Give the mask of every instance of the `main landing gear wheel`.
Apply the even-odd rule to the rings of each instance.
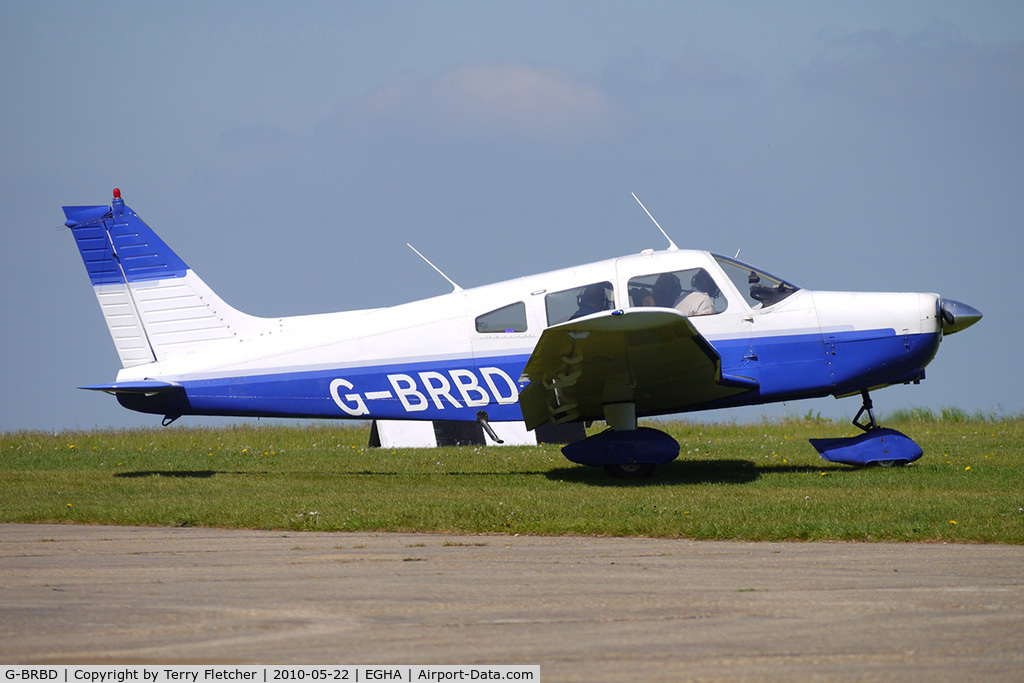
[[[605,464],[604,469],[606,473],[615,478],[627,480],[651,477],[656,469],[657,465],[653,463],[630,463],[626,464]]]
[[[578,464],[601,467],[611,476],[620,479],[637,479],[651,476],[658,465],[667,463],[678,457],[679,445],[672,437],[665,433],[648,427],[640,427],[632,430],[620,430],[610,429],[565,446],[561,450],[567,459]]]

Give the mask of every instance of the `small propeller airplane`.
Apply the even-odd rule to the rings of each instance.
[[[123,367],[114,382],[80,387],[113,394],[126,409],[164,416],[165,425],[184,415],[286,417],[463,423],[480,428],[499,444],[494,427],[517,422],[527,430],[605,420],[608,430],[565,445],[563,455],[579,464],[604,467],[613,477],[642,477],[678,456],[679,444],[663,431],[639,426],[637,418],[826,396],[862,395],[862,406],[853,421],[864,432],[854,437],[810,440],[824,459],[854,465],[907,463],[921,457],[922,449],[907,436],[876,424],[869,391],[895,384],[920,382],[943,337],[967,328],[983,316],[974,308],[935,294],[809,291],[730,257],[678,248],[659,225],[669,247],[464,290],[453,282],[452,293],[391,307],[281,318],[253,317],[227,305],[127,206],[116,188],[110,205],[63,207]]]

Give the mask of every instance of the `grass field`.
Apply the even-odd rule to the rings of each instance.
[[[0,434],[0,521],[332,530],[431,531],[474,533],[682,537],[698,539],[924,541],[1024,544],[1024,416],[997,419],[947,412],[911,411],[884,421],[920,442],[926,455],[907,467],[857,469],[824,462],[807,442],[807,438],[854,435],[851,425],[807,418],[748,425],[655,422],[681,442],[680,459],[659,469],[654,478],[629,483],[611,479],[601,470],[571,464],[554,447],[472,447],[392,450],[367,448],[369,427],[330,424],[212,429],[160,428],[149,430]]]

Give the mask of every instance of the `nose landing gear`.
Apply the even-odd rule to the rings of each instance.
[[[898,466],[916,461],[923,455],[923,451],[917,443],[899,431],[878,426],[873,411],[873,405],[866,388],[862,392],[863,404],[851,423],[865,432],[853,437],[810,439],[811,446],[827,461],[856,466],[876,465],[885,467]],[[861,421],[866,412],[867,423]]]
[[[851,423],[867,433],[873,429],[877,429],[878,427],[873,411],[873,403],[867,390],[861,390],[863,404],[853,419]],[[869,420],[867,424],[860,423],[861,417],[866,413]]]

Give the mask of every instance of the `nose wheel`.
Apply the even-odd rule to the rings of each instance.
[[[899,431],[879,426],[874,416],[873,405],[867,390],[861,392],[863,404],[851,423],[860,429],[865,433],[852,437],[821,439],[810,439],[811,444],[825,460],[855,466],[876,465],[886,467],[903,465],[914,461],[921,457],[923,451],[918,444]]]

